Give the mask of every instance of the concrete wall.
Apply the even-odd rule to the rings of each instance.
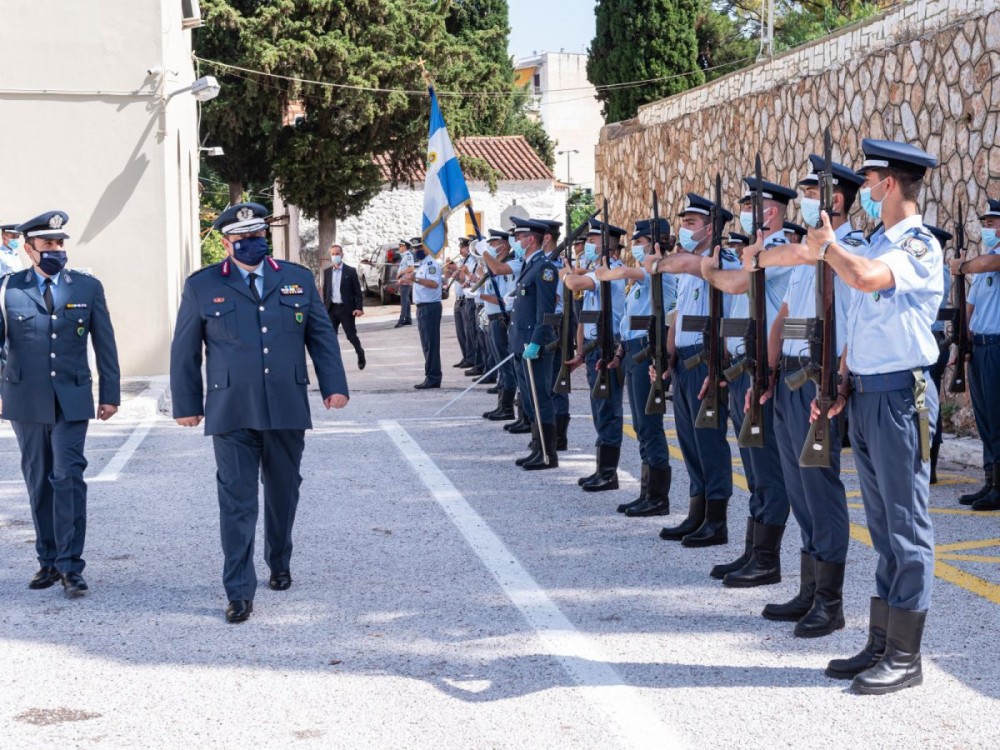
[[[751,172],[755,152],[762,153],[767,178],[792,185],[806,172],[808,154],[821,150],[823,126],[829,125],[834,139],[834,158],[848,164],[860,165],[862,137],[904,140],[920,145],[943,162],[929,177],[923,197],[925,219],[951,230],[958,199],[973,207],[967,215],[984,206],[988,187],[996,198],[1000,173],[1000,146],[996,145],[1000,98],[1000,11],[995,0],[913,0],[871,20],[687,92],[643,107],[636,119],[604,128],[598,149],[597,194],[608,197],[613,220],[622,224],[648,215],[650,188],[657,187],[664,210],[675,214],[688,190],[708,194],[716,171],[721,172],[726,199],[731,206],[742,191],[741,177]],[[968,222],[970,240],[978,240],[978,223]]]
[[[192,83],[191,32],[182,30],[181,0],[121,0],[101,3],[56,3],[49,1],[6,3],[3,12],[3,61],[0,65],[0,220],[19,221],[50,209],[64,209],[71,217],[67,226],[70,266],[92,271],[105,284],[118,341],[124,375],[154,374],[167,372],[170,335],[184,277],[199,266],[197,207],[198,148],[196,100],[186,93],[166,102],[163,95]],[[146,74],[154,66],[164,71],[159,77]]]

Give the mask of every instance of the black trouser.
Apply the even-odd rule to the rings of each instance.
[[[442,313],[442,307],[441,302],[417,303],[417,323],[420,340],[425,360],[425,383],[440,385],[442,378],[440,351],[440,329]]]
[[[355,309],[344,304],[330,303],[328,310],[329,316],[335,333],[339,333],[339,328],[342,323],[347,339],[352,345],[359,356],[365,353],[357,334],[356,319],[353,314]]]

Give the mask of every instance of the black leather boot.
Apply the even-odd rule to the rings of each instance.
[[[922,684],[921,644],[927,612],[906,610],[889,607],[885,653],[877,664],[856,676],[852,681],[851,688],[855,693],[882,695]]]
[[[600,469],[600,453],[602,445],[598,444],[596,447],[595,458],[595,470],[587,476],[578,478],[578,486],[582,487],[587,483],[593,480],[598,476]]]
[[[984,468],[985,482],[984,486],[975,492],[965,494],[959,497],[959,503],[963,505],[971,505],[981,498],[990,493],[993,488],[993,472],[992,467],[988,466]]]
[[[544,458],[540,448],[535,458],[524,463],[521,467],[528,471],[558,468],[558,456],[556,448],[557,436],[556,425],[553,423],[543,423],[541,426],[541,438],[544,442],[546,455]],[[547,463],[545,459],[547,457]]]
[[[495,414],[500,408],[501,400],[502,396],[498,393],[497,403],[496,407],[492,410],[483,413],[482,416],[485,419],[491,419],[491,415]]]
[[[650,467],[646,501],[641,504],[627,508],[624,512],[627,517],[646,517],[670,514],[670,501],[669,496],[672,480],[672,468],[668,465],[662,468]]]
[[[937,484],[938,481],[937,476],[937,466],[939,455],[940,443],[936,443],[931,445],[930,452],[930,477],[929,484]]]
[[[707,499],[706,504],[705,519],[701,526],[695,531],[682,538],[682,545],[691,548],[697,548],[728,544],[727,513],[729,498],[721,499]]]
[[[711,577],[717,579],[722,579],[728,574],[739,570],[750,561],[752,555],[754,532],[754,521],[752,517],[748,517],[745,542],[745,548],[743,554],[732,562],[725,564],[720,564],[713,567],[710,572]]]
[[[831,563],[815,560],[815,568],[816,590],[811,608],[797,623],[794,629],[794,636],[810,638],[827,636],[844,627],[845,623],[843,612],[843,588],[845,568],[845,563]]]
[[[727,574],[722,581],[726,587],[747,588],[775,584],[781,581],[780,549],[785,527],[784,525],[777,526],[755,523],[752,555],[750,560],[742,569]]]
[[[522,466],[526,463],[533,460],[541,455],[541,449],[540,438],[537,427],[533,422],[530,427],[532,438],[531,442],[529,446],[530,451],[529,455],[515,460],[515,466]]]
[[[524,408],[522,400],[518,397],[517,402],[518,420],[504,426],[505,430],[513,434],[523,434],[531,431],[531,424],[527,417],[527,414]]]
[[[678,541],[689,534],[695,531],[703,524],[706,510],[706,502],[703,494],[689,497],[689,510],[686,519],[680,524],[676,526],[663,528],[659,533],[660,539]]]
[[[497,409],[483,416],[492,421],[509,421],[515,419],[514,406],[515,391],[500,390],[499,395],[499,400]]]
[[[598,492],[619,489],[619,483],[617,469],[620,457],[620,446],[600,446],[597,450],[597,456],[598,470],[594,478],[581,486],[585,492]]]
[[[640,495],[636,500],[618,505],[616,509],[617,513],[625,513],[628,508],[639,505],[645,502],[648,494],[649,478],[649,465],[645,463],[641,464],[640,485]]]
[[[992,488],[989,493],[981,497],[972,504],[972,510],[977,511],[993,511],[1000,510],[1000,462],[992,466]]]
[[[762,617],[774,621],[796,622],[808,613],[812,607],[816,589],[815,567],[816,563],[815,559],[805,552],[800,552],[800,589],[797,595],[787,602],[782,604],[768,604],[763,608]]]
[[[557,437],[556,448],[557,451],[563,451],[568,450],[568,438],[567,433],[570,420],[570,416],[568,415],[556,415],[556,433]]]
[[[877,597],[872,597],[870,607],[869,632],[867,643],[859,653],[852,657],[844,659],[835,659],[830,661],[825,671],[826,676],[836,679],[851,679],[876,665],[885,653],[886,643],[886,634],[889,616],[889,607],[885,601]]]

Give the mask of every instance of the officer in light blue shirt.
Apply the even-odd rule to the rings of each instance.
[[[411,310],[412,286],[407,284],[398,284],[400,299],[400,314],[394,328],[412,324]],[[397,270],[397,278],[414,265],[414,261],[410,240],[400,239],[399,244],[399,260]]]
[[[930,384],[930,369],[939,355],[932,329],[943,294],[942,251],[936,239],[925,228],[917,203],[925,174],[938,160],[915,146],[866,138],[862,144],[865,160],[860,171],[866,178],[860,193],[862,207],[873,220],[882,220],[884,227],[864,253],[852,253],[841,247],[826,216],[819,228],[810,231],[807,243],[814,260],[825,260],[853,291],[847,322],[847,353],[841,367],[840,394],[829,413],[833,416],[847,406],[850,413],[850,431],[870,536],[879,557],[875,588],[880,604],[872,608],[868,642],[857,656],[832,661],[827,668],[830,676],[853,677],[852,690],[865,694],[884,694],[923,683],[920,648],[934,578],[934,538],[929,506],[929,456],[931,437],[938,412],[938,395]]]
[[[422,242],[413,244],[415,265],[406,271],[402,283],[411,283],[413,290],[412,298],[417,310],[417,320],[418,330],[425,361],[425,376],[422,382],[414,385],[414,389],[429,389],[440,388],[442,379],[440,352],[440,328],[442,312],[442,275],[441,266],[433,256],[429,254]]]
[[[488,341],[495,362],[501,362],[509,356],[508,328],[510,316],[504,298],[508,293],[513,281],[513,275],[494,275],[491,280],[486,280],[481,288],[481,294],[488,322]],[[514,404],[516,393],[516,381],[512,359],[501,365],[498,371],[498,402],[496,408],[483,414],[483,418],[493,421],[509,421],[514,419]],[[478,243],[477,249],[484,259],[491,258],[501,263],[505,263],[510,252],[509,231],[490,229],[489,238]]]
[[[18,249],[21,242],[21,234],[16,230],[17,224],[2,224],[0,228],[0,276],[23,269],[23,264],[18,254]]]

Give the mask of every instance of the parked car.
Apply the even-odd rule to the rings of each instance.
[[[383,304],[388,304],[399,299],[399,289],[396,280],[400,258],[399,243],[384,243],[361,260],[358,269],[362,290],[365,296],[378,296]],[[443,293],[444,298],[448,298],[449,290],[445,289]]]

